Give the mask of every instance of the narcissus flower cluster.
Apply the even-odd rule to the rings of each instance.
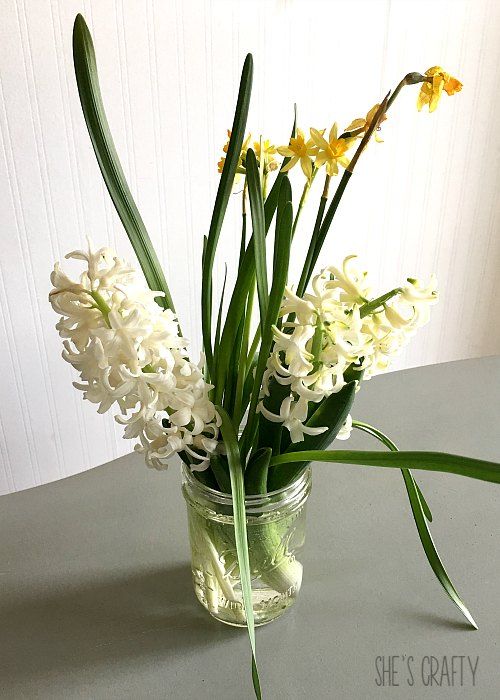
[[[367,273],[358,266],[356,256],[348,256],[340,269],[330,265],[312,279],[312,291],[299,298],[290,287],[286,289],[280,316],[283,320],[282,328],[273,327],[274,344],[264,377],[262,395],[259,409],[268,420],[282,423],[290,432],[292,442],[299,442],[307,435],[319,434],[328,428],[306,426],[310,402],[318,403],[333,393],[339,392],[346,383],[348,370],[351,378],[362,377],[366,380],[386,370],[394,357],[422,325],[429,321],[429,307],[437,302],[436,280],[433,275],[427,286],[415,279],[409,279],[405,285],[392,291],[392,296],[384,302],[370,301],[371,291]],[[289,388],[289,393],[283,401],[279,413],[272,413],[266,405],[272,380]],[[349,423],[338,437],[349,437]]]
[[[359,138],[363,137],[375,118],[380,107],[377,102],[364,117],[354,119],[339,136],[337,123],[333,124],[327,138],[325,138],[325,129],[310,128],[310,138],[306,138],[304,131],[298,128],[288,144],[276,147],[267,139],[261,142],[264,161],[262,165],[264,175],[278,168],[274,155],[277,153],[290,159],[280,170],[286,173],[299,163],[309,184],[317,171],[324,165],[329,177],[339,174],[339,167],[348,168],[350,161],[346,154]],[[417,101],[417,107],[420,112],[425,105],[432,113],[436,108],[444,90],[450,96],[462,90],[462,83],[438,66],[428,68],[423,77],[420,73],[414,74],[422,84]],[[250,134],[245,141],[242,148],[238,173],[245,173],[245,159],[250,140]],[[380,114],[374,132],[374,137],[377,142],[383,142],[378,133],[381,125],[387,118],[386,114]],[[257,159],[260,164],[261,140],[253,144]],[[218,172],[222,172],[225,161],[224,155],[218,163]],[[223,153],[227,153],[229,141],[223,147]],[[228,130],[228,138],[232,134]]]
[[[49,297],[54,310],[62,316],[56,327],[64,341],[63,357],[79,372],[80,380],[73,385],[83,392],[84,398],[98,405],[98,413],[104,413],[115,405],[120,410],[115,420],[125,426],[124,437],[141,441],[135,448],[145,453],[147,465],[159,469],[164,468],[169,457],[177,453],[190,454],[195,469],[204,469],[217,444],[218,430],[215,408],[208,396],[211,387],[205,382],[201,366],[193,363],[187,358],[186,339],[181,336],[178,322],[172,311],[162,309],[155,300],[161,293],[150,291],[133,268],[108,248],[93,250],[90,244],[87,251],[80,250],[69,253],[66,257],[83,261],[87,265],[78,281],[70,279],[56,262],[51,278],[53,288]]]

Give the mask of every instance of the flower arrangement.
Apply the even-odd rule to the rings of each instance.
[[[409,468],[449,472],[499,483],[499,464],[434,452],[398,452],[394,443],[377,429],[350,417],[351,407],[362,382],[388,369],[391,360],[429,318],[430,307],[437,302],[437,281],[411,278],[389,291],[373,294],[368,275],[355,255],[348,256],[340,266],[328,265],[315,273],[321,250],[342,197],[362,153],[372,140],[379,140],[380,127],[402,88],[420,84],[416,107],[434,111],[443,93],[456,94],[463,85],[440,67],[407,74],[392,93],[371,108],[365,118],[354,119],[341,134],[336,123],[329,130],[310,128],[309,137],[294,122],[289,142],[277,147],[270,140],[245,137],[252,78],[252,56],[246,56],[233,123],[218,166],[220,178],[213,214],[204,243],[202,266],[202,331],[204,354],[196,364],[190,357],[167,283],[122,171],[103,109],[91,36],[81,15],[75,21],[73,40],[75,70],[83,112],[104,180],[142,268],[142,275],[109,248],[78,250],[65,256],[85,263],[79,280],[71,280],[56,262],[49,301],[61,318],[57,325],[64,344],[63,357],[80,373],[75,387],[103,413],[115,409],[126,438],[135,440],[149,467],[164,469],[176,453],[183,463],[191,497],[197,488],[205,499],[211,498],[210,523],[204,526],[200,507],[190,525],[194,570],[210,581],[199,599],[216,616],[221,599],[234,609],[234,618],[224,620],[247,626],[252,650],[252,675],[256,697],[262,696],[255,660],[255,622],[265,621],[255,600],[252,584],[255,574],[283,600],[299,590],[302,570],[279,520],[252,516],[252,497],[269,510],[274,499],[302,484],[312,461],[349,463],[401,469],[418,531],[431,568],[449,596],[474,628],[476,624],[451,582],[436,551],[428,526],[432,514]],[[215,316],[212,272],[221,228],[237,177],[242,207],[241,244],[235,284],[231,292],[225,286]],[[300,279],[295,286],[288,281],[288,268],[293,239],[306,198],[317,175],[324,173],[324,184]],[[334,440],[346,440],[354,428],[369,433],[389,450],[374,451],[328,449]],[[288,173],[298,165],[303,172],[303,190],[295,210]],[[275,232],[272,257],[265,238],[273,223]],[[330,186],[338,176],[338,185],[330,198]],[[254,323],[253,307],[258,306],[258,321]],[[195,550],[203,562],[195,567]],[[221,504],[214,518],[213,503]],[[251,228],[246,218],[249,203]]]

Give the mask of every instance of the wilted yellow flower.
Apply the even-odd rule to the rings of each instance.
[[[370,110],[367,114],[365,118],[361,118],[355,119],[349,124],[345,131],[349,132],[354,131],[359,131],[358,137],[361,138],[370,126],[380,106],[377,102]],[[379,125],[388,118],[384,113],[379,121]],[[374,139],[378,142],[384,142],[376,134]]]
[[[296,138],[292,137],[288,146],[281,146],[277,148],[278,153],[283,156],[290,158],[290,161],[282,168],[282,172],[287,172],[299,162],[304,173],[308,180],[311,180],[313,169],[312,157],[316,156],[319,150],[312,139],[306,141],[303,131],[297,128]]]
[[[424,82],[420,90],[417,101],[417,108],[420,112],[424,105],[428,105],[429,112],[433,112],[436,108],[442,95],[443,90],[450,96],[458,92],[462,89],[462,83],[445,71],[438,65],[427,70],[425,75],[432,78],[432,82]]]
[[[254,142],[253,147],[259,166],[261,159],[261,144],[262,146],[262,154],[264,161],[264,173],[278,169],[278,164],[273,155],[277,153],[276,146],[272,145],[269,139]]]
[[[357,137],[345,138],[338,138],[338,128],[337,123],[334,123],[330,131],[328,141],[324,138],[321,132],[313,128],[310,129],[311,136],[314,143],[318,149],[318,153],[315,160],[315,166],[318,168],[325,164],[328,175],[332,176],[338,174],[338,164],[347,169],[349,161],[345,154]]]

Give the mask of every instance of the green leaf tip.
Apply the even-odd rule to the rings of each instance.
[[[401,470],[415,523],[422,546],[428,562],[437,579],[450,599],[457,607],[474,629],[478,629],[476,624],[469,610],[462,600],[448,575],[434,543],[432,535],[426,522],[425,518],[431,522],[432,516],[423,495],[410,470],[402,466]],[[396,444],[386,435],[376,428],[366,423],[359,421],[353,421],[353,427],[367,433],[381,442],[392,452],[400,454]]]
[[[158,305],[175,311],[173,301],[161,266],[129,187],[118,156],[106,116],[99,84],[95,53],[91,34],[82,15],[78,14],[75,19],[73,30],[73,56],[75,73],[82,110],[100,170],[113,203],[138,259],[148,285],[152,291],[162,292],[164,296],[157,297]]]

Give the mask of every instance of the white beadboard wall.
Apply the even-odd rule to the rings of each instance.
[[[0,493],[19,490],[76,473],[112,459],[130,449],[110,415],[103,417],[72,388],[73,371],[60,357],[61,344],[53,325],[57,320],[47,301],[52,262],[82,244],[87,233],[97,242],[112,244],[123,256],[133,256],[101,180],[79,106],[72,65],[71,32],[75,14],[82,11],[94,35],[102,89],[116,143],[132,188],[165,268],[185,331],[199,352],[200,255],[218,179],[216,165],[232,115],[242,61],[249,50],[255,55],[255,78],[249,126],[256,138],[260,133],[278,143],[287,142],[294,100],[299,106],[299,125],[323,127],[362,115],[406,73],[440,63],[464,82],[464,91],[453,98],[445,97],[433,115],[415,111],[417,88],[406,88],[383,127],[384,142],[368,148],[349,187],[320,260],[322,264],[337,262],[347,253],[358,252],[372,271],[375,284],[382,291],[410,275],[425,277],[434,270],[440,280],[441,300],[430,322],[394,367],[398,368],[499,353],[500,243],[499,238],[500,140],[497,124],[500,107],[500,3],[496,0],[329,0],[234,1],[195,0],[0,0],[0,179],[1,254],[0,259]],[[234,266],[238,242],[238,199],[222,235],[215,282],[220,286],[224,261]],[[321,185],[318,179],[296,240],[292,278],[298,274]],[[292,177],[296,198],[302,185],[298,172]]]

